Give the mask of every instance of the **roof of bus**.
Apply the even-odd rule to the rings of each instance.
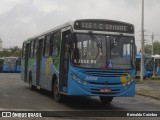
[[[154,58],[158,58],[156,59],[160,58],[160,55],[157,54],[152,56]]]
[[[144,53],[144,57],[149,58],[153,57],[152,56],[152,55]],[[141,58],[141,53],[137,53],[136,56],[136,58]]]
[[[25,40],[25,42],[29,42],[31,40],[35,38],[40,37],[44,35],[57,30],[60,29],[65,28],[63,27],[73,26],[76,21],[84,20],[87,21],[91,20],[94,21],[112,21],[122,23],[128,24],[133,26],[135,25],[126,22],[113,20],[105,19],[78,19],[76,20],[67,22],[59,26],[55,27],[54,28],[44,32],[40,34],[38,34]]]
[[[59,26],[55,27],[54,28],[44,32],[36,35],[27,39],[26,41],[25,39],[25,42],[30,41],[32,39],[43,36],[44,35],[54,31],[68,26],[72,26],[74,22],[72,21],[65,23]]]
[[[4,59],[10,59],[15,58],[13,59],[17,58],[16,59],[19,57],[4,57]]]

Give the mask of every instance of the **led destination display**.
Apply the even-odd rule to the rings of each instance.
[[[122,22],[107,20],[79,20],[75,22],[74,27],[75,30],[92,30],[101,31],[116,32],[130,33],[134,33],[134,26],[130,24]]]

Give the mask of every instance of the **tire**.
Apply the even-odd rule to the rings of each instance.
[[[35,88],[32,84],[32,74],[30,72],[29,77],[29,87],[31,90],[35,90]]]
[[[53,86],[53,96],[55,101],[59,103],[63,102],[63,100],[64,96],[60,93],[59,92],[58,80],[55,80]]]
[[[113,97],[108,96],[110,97],[104,96],[100,96],[101,103],[106,104],[108,104],[112,102],[113,98]]]

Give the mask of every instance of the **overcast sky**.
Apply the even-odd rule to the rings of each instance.
[[[106,19],[117,20],[131,23],[135,25],[135,29],[136,43],[139,49],[140,45],[140,41],[141,19],[141,0],[0,0],[0,37],[3,41],[3,48],[7,48],[15,46],[21,47],[24,40],[35,35],[60,25],[68,21],[84,18],[89,18]],[[155,40],[160,41],[160,0],[145,0],[145,35],[149,35],[144,38],[150,43],[152,31],[155,35]]]

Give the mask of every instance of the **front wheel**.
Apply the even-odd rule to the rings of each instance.
[[[100,96],[101,103],[108,104],[112,102],[113,98],[113,97],[108,96],[110,97],[106,96]]]
[[[57,79],[54,83],[53,94],[55,101],[60,103],[61,102],[63,101],[63,97],[65,97],[60,93],[59,92],[58,80]]]

